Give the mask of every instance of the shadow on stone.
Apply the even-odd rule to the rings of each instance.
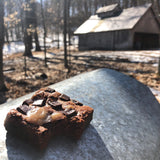
[[[51,160],[56,159],[82,160],[89,159],[114,160],[106,147],[106,146],[95,128],[91,125],[84,131],[84,132],[80,140],[77,141],[70,139],[66,137],[56,137],[52,139],[49,145],[45,151],[38,151],[34,148],[28,144],[27,144],[22,141],[18,140],[18,139],[13,137],[12,135],[7,133],[6,143],[8,158],[9,160],[16,159],[30,160],[31,159],[47,159]]]

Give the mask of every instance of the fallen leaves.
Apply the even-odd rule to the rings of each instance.
[[[22,53],[14,54],[10,56],[6,56],[4,60],[4,70],[6,70],[9,72],[4,72],[5,78],[5,82],[8,89],[5,93],[0,93],[0,97],[2,94],[5,99],[0,101],[1,104],[7,99],[11,100],[19,97],[39,89],[40,88],[56,83],[65,79],[87,71],[90,71],[99,68],[107,68],[114,69],[130,76],[136,79],[142,83],[148,86],[160,91],[160,77],[156,73],[156,67],[154,67],[152,63],[135,63],[131,62],[127,59],[122,58],[118,57],[117,59],[110,57],[108,58],[104,56],[104,51],[102,56],[98,51],[94,52],[97,54],[93,55],[95,53],[91,51],[87,51],[84,53],[76,52],[72,53],[69,59],[69,64],[70,68],[68,69],[64,68],[63,52],[59,50],[55,49],[50,49],[49,53],[55,53],[53,54],[47,54],[48,62],[48,67],[44,66],[43,56],[43,52],[33,52],[34,58],[27,58],[27,77],[25,76],[24,71],[24,64]]]

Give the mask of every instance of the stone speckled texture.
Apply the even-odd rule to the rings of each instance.
[[[79,100],[81,102],[94,108],[94,116],[90,126],[85,131],[78,142],[62,137],[57,137],[53,139],[46,150],[42,153],[38,152],[32,148],[20,141],[15,141],[17,140],[8,133],[7,135],[3,125],[6,114],[9,110],[18,106],[25,99],[29,98],[33,93],[15,100],[6,104],[0,105],[0,128],[1,132],[0,141],[0,159],[5,160],[7,159],[12,160],[14,159],[19,160],[23,159],[26,160],[34,159],[57,160],[61,159],[80,160],[88,159],[89,160],[99,159],[104,160],[160,160],[160,106],[148,88],[134,79],[113,70],[105,69],[100,69],[88,73],[82,74],[67,80],[60,82],[48,87],[54,88],[58,91],[68,95],[73,99]]]

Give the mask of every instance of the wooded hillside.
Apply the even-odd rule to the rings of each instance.
[[[24,42],[28,43],[28,48],[32,48],[31,40],[34,40],[36,44],[36,50],[41,50],[38,42],[38,35],[43,32],[44,21],[45,23],[46,35],[52,35],[54,40],[58,40],[59,33],[63,33],[64,15],[64,0],[40,0],[42,1],[36,0],[5,0],[5,14],[4,18],[5,26],[5,42],[13,41],[24,40]],[[94,14],[99,7],[115,3],[119,3],[122,8],[129,8],[127,7],[142,5],[146,3],[153,3],[158,14],[160,4],[160,0],[65,0],[67,7],[66,6],[67,11],[68,21],[67,20],[68,26],[67,31],[71,36],[74,30],[87,19],[90,15]],[[43,11],[44,14],[42,14],[42,9]],[[27,53],[30,54],[32,53]]]

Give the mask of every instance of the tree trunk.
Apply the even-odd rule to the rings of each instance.
[[[6,27],[4,28],[5,32],[6,41],[9,45],[9,38],[8,31],[8,27]]]
[[[3,52],[4,38],[4,18],[3,20],[4,16],[4,0],[0,0],[0,90],[2,90],[6,89],[4,82],[3,67]]]
[[[35,44],[36,46],[35,51],[41,51],[41,48],[39,44],[38,35],[36,27],[35,28],[34,36],[35,40]]]
[[[158,74],[160,77],[160,58],[159,56],[158,67]]]
[[[61,48],[60,47],[60,4],[58,1],[57,6],[57,49]]]
[[[137,0],[133,0],[135,1],[131,1],[131,6],[137,6]]]
[[[15,27],[16,40],[18,40],[18,42],[21,38],[20,33],[21,35],[20,29],[20,25],[18,23]]]
[[[47,67],[47,63],[46,50],[46,28],[45,19],[43,5],[43,0],[41,0],[41,12],[42,18],[43,28],[44,32],[43,37],[44,51],[45,65],[45,67]]]
[[[68,0],[67,9],[67,17],[68,21],[67,25],[68,31],[68,44],[71,45],[71,33],[72,35],[71,31],[71,27],[70,14],[70,0]]]
[[[57,38],[57,49],[61,48],[60,47],[60,36],[59,29],[58,27]]]
[[[33,21],[32,21],[34,29],[34,33],[35,45],[35,51],[41,51],[41,48],[39,42],[37,28],[37,13],[36,15],[37,9],[37,3],[36,2],[32,2],[31,4],[32,14]]]
[[[94,13],[96,13],[98,7],[98,3],[97,0],[94,0]]]
[[[68,0],[64,0],[64,64],[65,68],[68,68],[67,52],[67,6]]]
[[[25,10],[25,19],[24,22],[25,20],[24,31],[24,38],[25,50],[24,55],[30,57],[32,56],[32,51],[31,53],[32,45],[32,43],[31,45],[32,41],[32,36],[30,32],[28,31],[30,24],[30,16],[31,16],[29,12],[31,11]],[[30,1],[29,0],[25,0],[26,4],[30,4]]]
[[[88,8],[87,0],[84,0],[84,7],[85,13],[85,17],[88,18],[88,12],[89,6]]]
[[[24,42],[25,46],[25,50],[24,55],[30,57],[32,56],[31,47],[32,47],[30,42],[32,38],[31,39],[31,35],[28,35],[27,29],[25,29]]]
[[[127,0],[124,2],[124,8],[128,8],[129,6],[128,7],[129,1]]]
[[[12,42],[14,42],[14,37],[13,32],[13,28],[10,28],[10,31]]]

